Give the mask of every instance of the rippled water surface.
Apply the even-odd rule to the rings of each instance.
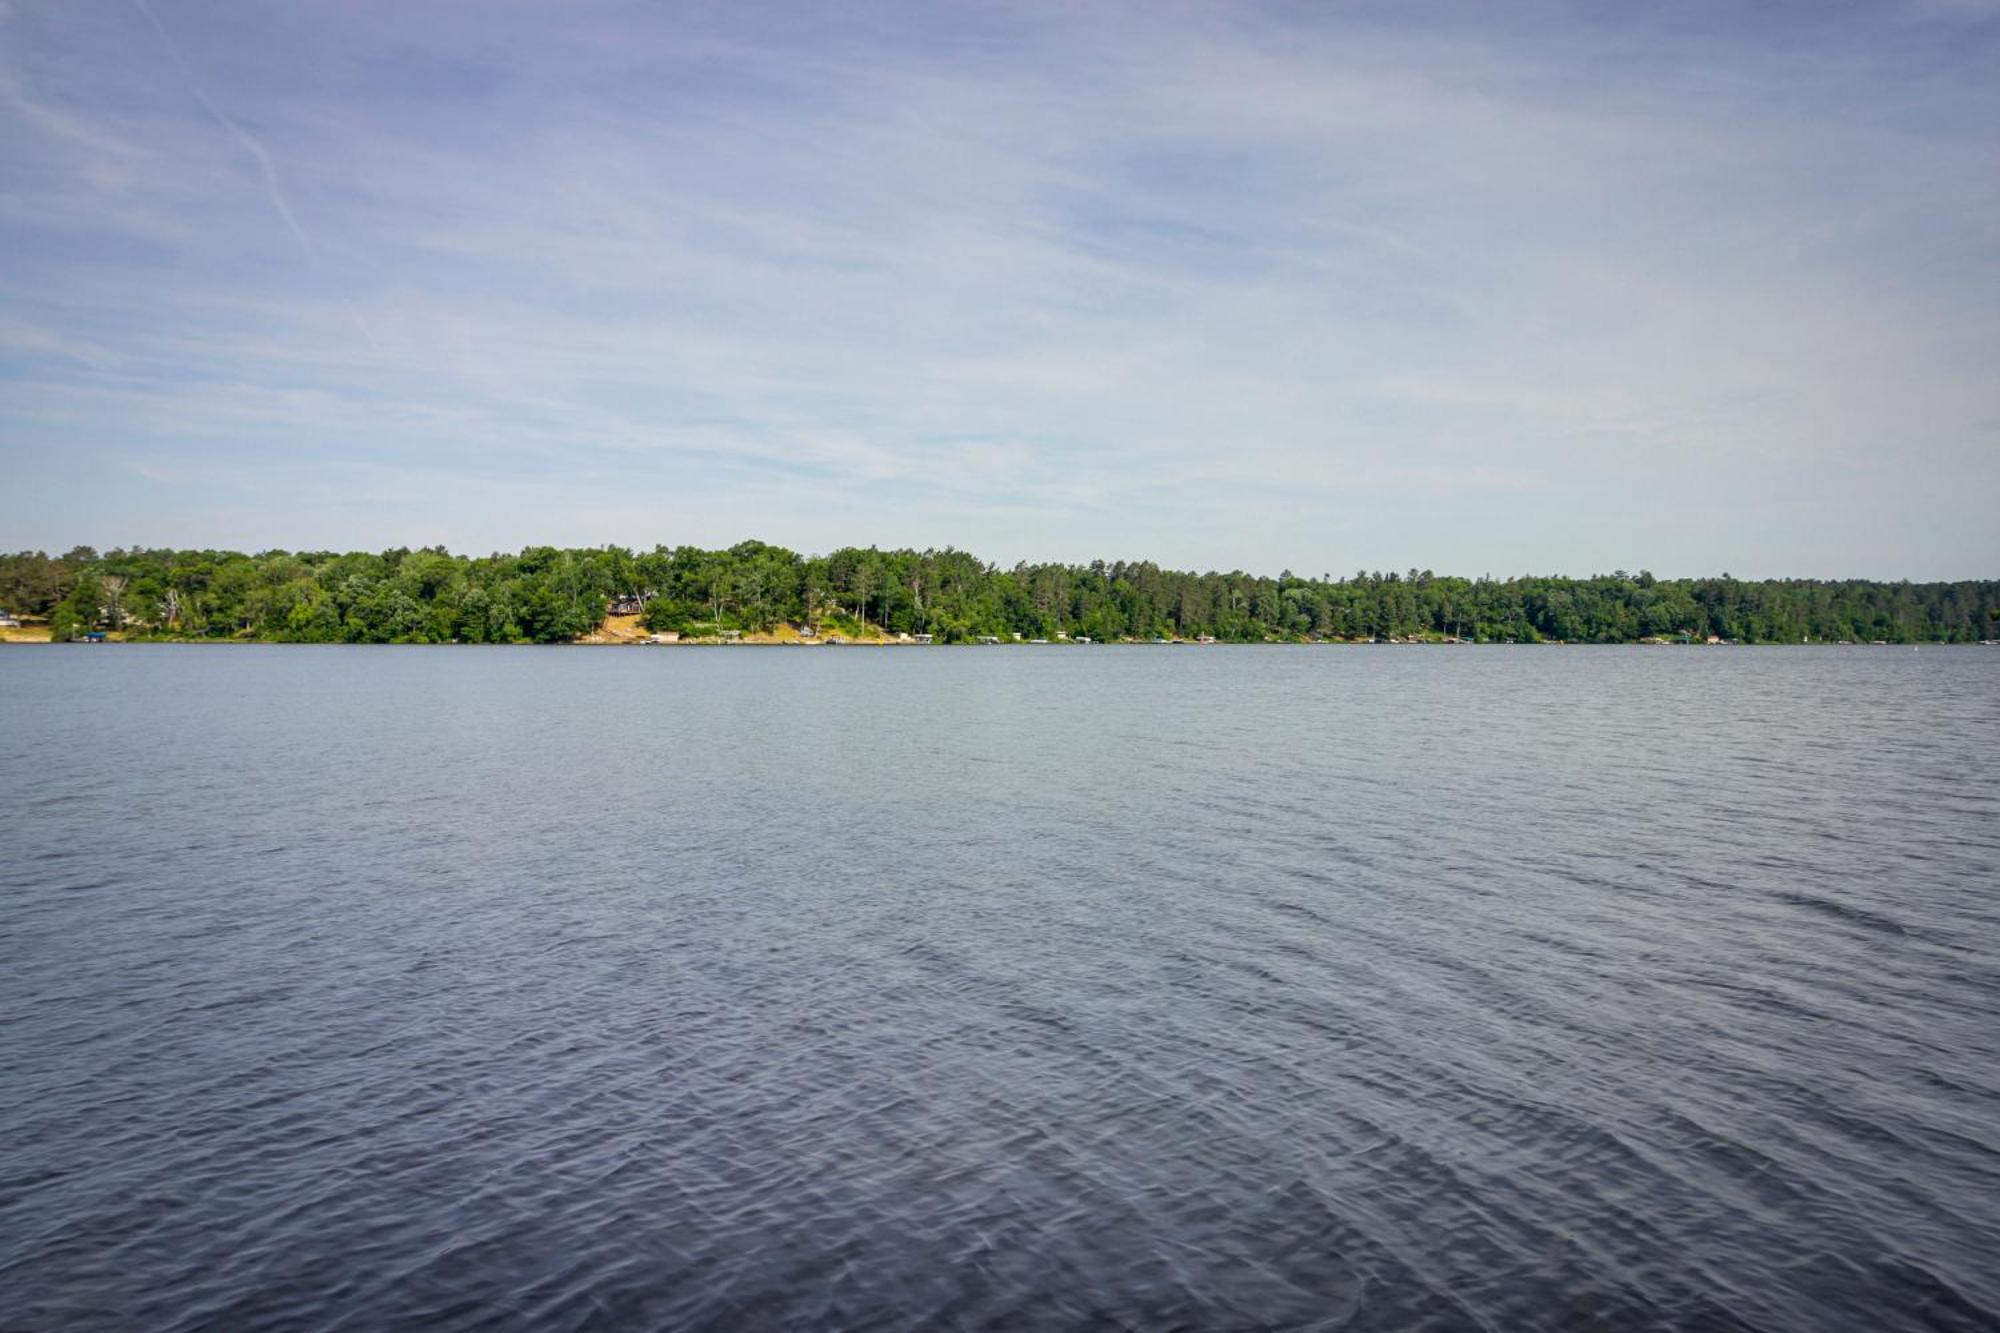
[[[462,649],[125,647],[0,649],[0,1327],[29,1329],[718,1328],[1993,1328],[2000,1319],[2000,650],[1439,648]]]

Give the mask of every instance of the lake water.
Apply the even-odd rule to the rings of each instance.
[[[2000,1327],[2000,650],[1451,648],[543,649],[122,646],[0,649],[0,1324],[10,1329],[769,1328],[1947,1329]]]

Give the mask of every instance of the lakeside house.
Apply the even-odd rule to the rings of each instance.
[[[644,602],[641,598],[629,595],[616,598],[609,603],[608,614],[619,616],[639,615],[644,609]]]
[[[930,633],[919,633],[914,636],[914,642],[919,645],[931,645],[934,641],[934,636]]]

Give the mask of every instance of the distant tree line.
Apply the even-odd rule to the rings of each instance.
[[[1112,640],[1210,636],[1233,643],[1320,638],[1457,637],[1491,641],[1627,642],[1655,636],[1719,637],[1748,643],[1816,641],[1963,642],[2000,637],[2000,580],[1930,583],[1814,580],[1656,579],[1650,573],[1494,579],[1361,571],[1343,577],[1173,572],[1146,561],[993,566],[963,551],[846,548],[815,557],[748,540],[725,550],[532,547],[515,554],[462,557],[439,547],[366,553],[129,549],[0,555],[0,610],[48,620],[57,639],[105,629],[140,637],[322,642],[564,643],[592,631],[615,605],[638,611],[646,628],[693,634],[765,630],[781,622],[931,634],[944,643],[983,636]]]

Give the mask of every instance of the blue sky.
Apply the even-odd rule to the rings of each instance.
[[[1947,577],[2000,576],[2000,11],[1988,3],[1756,5],[1229,4],[747,5],[0,0],[0,547],[155,545],[513,548],[530,542],[959,545],[997,560],[1146,557],[1179,567],[1318,571],[1421,566],[1445,571]]]

